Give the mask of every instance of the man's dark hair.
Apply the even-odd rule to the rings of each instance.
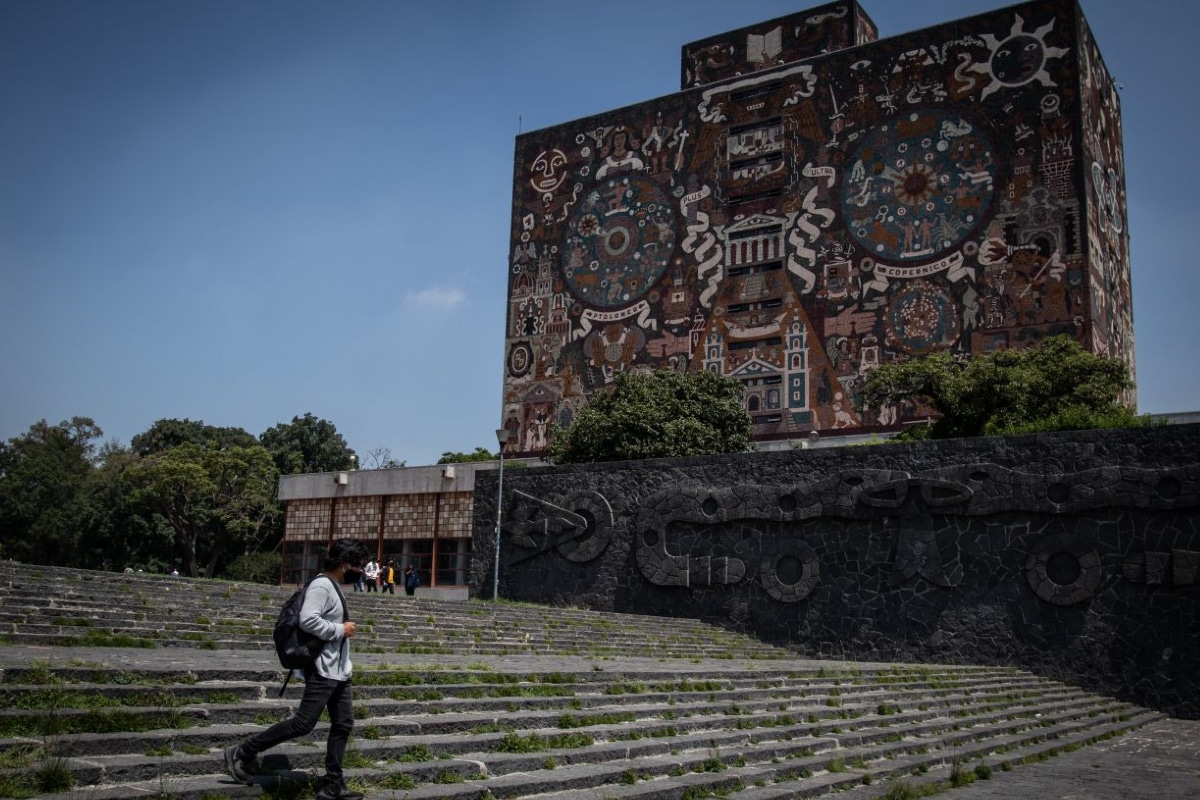
[[[324,571],[336,570],[342,563],[348,563],[355,569],[361,568],[365,563],[368,557],[368,551],[362,543],[353,539],[343,538],[333,543],[328,553],[324,558],[322,567]]]

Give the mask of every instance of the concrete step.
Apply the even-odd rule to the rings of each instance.
[[[1096,699],[1057,684],[1028,678],[1030,688],[1013,694],[1011,676],[962,688],[958,693],[946,688],[920,690],[894,687],[893,703],[952,704],[958,713],[953,717],[936,708],[922,712],[876,714],[870,708],[877,686],[838,687],[829,679],[819,679],[789,704],[781,704],[766,690],[725,682],[726,688],[692,704],[682,703],[608,690],[622,684],[619,676],[610,676],[610,683],[587,683],[598,705],[585,711],[595,717],[620,710],[631,718],[625,722],[565,729],[593,740],[583,750],[536,756],[536,760],[563,759],[565,763],[610,761],[614,750],[627,760],[636,752],[639,765],[648,756],[725,747],[760,758],[769,743],[787,742],[787,752],[797,749],[792,740],[831,740],[841,747],[865,745],[907,737],[924,737],[966,726],[977,733],[957,735],[973,740],[980,730],[1013,730],[1045,727],[1034,716],[1055,714],[1062,720],[1094,719],[1102,712],[1086,713]],[[563,735],[564,698],[527,698],[539,702],[554,700],[559,706],[551,709],[510,709],[501,715],[479,707],[476,698],[454,699],[461,706],[443,714],[413,702],[362,699],[360,730],[370,729],[372,738],[355,742],[371,762],[397,761],[414,748],[430,748],[430,737],[446,737],[438,754],[443,762],[462,758],[476,770],[482,763],[490,776],[528,770],[531,756],[489,755],[507,734],[475,730],[503,724],[511,734],[549,738]],[[72,755],[67,764],[80,784],[136,783],[167,778],[173,782],[213,769],[211,749],[256,729],[254,724],[238,724],[237,707],[209,703],[198,717],[209,727],[126,735],[121,749],[112,748],[121,739],[110,734],[61,735],[59,753]],[[320,764],[320,749],[293,743],[278,749],[291,768],[313,769]],[[265,712],[288,713],[292,701],[262,700],[243,704],[261,726]],[[1013,726],[994,710],[971,715],[969,703],[996,700],[1001,711],[1026,723]],[[726,699],[745,708],[771,705],[771,713],[724,713]],[[177,728],[198,709],[172,709]],[[843,687],[858,692],[866,705],[841,694]],[[459,770],[460,764],[442,763],[437,774]],[[1032,702],[1017,705],[1006,695],[1019,695]],[[147,715],[162,709],[122,709]],[[377,683],[365,688],[387,690],[388,684]],[[793,718],[780,725],[784,712],[793,712]],[[446,677],[426,687],[449,685]],[[16,698],[21,687],[4,687]],[[311,741],[323,739],[323,725]],[[460,744],[452,749],[446,744],[451,738]],[[88,684],[77,687],[84,693],[94,686]],[[770,758],[781,758],[777,746]]]
[[[597,742],[581,749],[553,748],[530,754],[497,753],[489,750],[466,753],[459,757],[411,761],[414,751],[379,742],[355,742],[349,761],[358,765],[347,771],[352,780],[383,789],[369,795],[387,798],[402,774],[407,796],[447,798],[483,797],[485,790],[494,796],[517,797],[541,796],[550,800],[583,800],[580,791],[593,797],[687,798],[732,791],[737,797],[758,800],[785,796],[817,796],[836,788],[849,791],[865,784],[917,772],[934,774],[948,763],[990,757],[996,764],[1078,745],[1142,725],[1161,715],[1144,712],[1120,721],[1113,717],[1088,722],[1045,726],[1028,735],[977,731],[937,745],[923,740],[876,740],[860,735],[752,742],[749,737],[624,743]],[[168,784],[178,796],[199,797],[205,792],[224,792],[228,781],[213,766],[220,753],[170,758],[173,773],[164,772],[168,758],[155,763],[144,756],[109,759],[102,769],[95,764],[79,765],[79,774],[120,780],[88,786],[86,797],[136,797]],[[286,744],[263,765],[294,777],[305,772],[320,772],[322,749]]]
[[[830,664],[795,659],[786,652],[695,621],[469,601],[457,603],[351,594],[362,635],[355,640],[356,727],[348,761],[350,776],[374,797],[444,800],[596,800],[691,800],[725,793],[743,800],[772,800],[840,792],[852,797],[877,797],[884,781],[926,780],[990,764],[996,780],[1004,768],[1144,725],[1159,715],[1010,668],[944,665]],[[63,800],[160,796],[196,798],[256,796],[283,779],[278,796],[296,796],[322,765],[327,724],[265,755],[263,785],[240,787],[223,774],[222,749],[293,712],[300,689],[276,696],[281,676],[267,634],[288,589],[152,576],[78,572],[0,564],[0,632],[23,653],[32,642],[54,658],[12,663],[0,643],[0,731],[0,789],[27,796],[38,772],[54,768],[75,782]],[[109,661],[87,660],[98,651]]]

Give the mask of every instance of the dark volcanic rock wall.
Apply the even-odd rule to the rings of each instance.
[[[709,619],[814,656],[1020,665],[1184,716],[1200,714],[1200,425],[752,454],[538,469],[506,469],[500,595],[509,599],[588,606],[596,609]],[[493,473],[482,473],[476,485],[473,594],[491,596],[496,487]]]

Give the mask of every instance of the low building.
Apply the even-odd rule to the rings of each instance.
[[[470,551],[475,472],[496,469],[495,461],[404,468],[287,475],[280,478],[279,497],[286,507],[282,583],[301,583],[318,570],[321,557],[335,538],[352,538],[363,542],[382,565],[394,560],[397,579],[411,563],[421,575],[419,594],[449,599],[466,599]]]

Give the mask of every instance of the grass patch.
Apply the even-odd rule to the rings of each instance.
[[[585,734],[577,733],[543,737],[536,735],[522,735],[515,732],[509,732],[497,743],[493,749],[498,752],[517,753],[529,753],[555,749],[570,749],[591,746],[594,742],[594,738]]]
[[[374,725],[369,725],[362,728],[362,729],[358,735],[365,740],[379,740],[387,737],[385,732],[380,726]]]
[[[589,715],[576,715],[564,714],[559,719],[557,725],[560,729],[570,729],[609,724],[617,724],[634,721],[635,717],[633,713],[624,712],[620,713],[613,713]]]
[[[434,760],[433,756],[425,745],[418,744],[410,746],[399,756],[398,760],[402,762],[424,762]]]
[[[418,782],[410,775],[403,773],[391,773],[374,782],[374,786],[380,789],[396,791],[410,791],[418,787]]]
[[[648,690],[646,684],[634,681],[611,684],[605,687],[604,694],[606,695],[645,694]]]
[[[167,711],[136,714],[124,711],[107,711],[89,710],[78,714],[44,714],[12,716],[0,719],[0,736],[4,738],[29,735],[46,736],[80,733],[116,733],[141,732],[164,728],[180,729],[190,727],[191,721],[187,716],[175,711]]]

